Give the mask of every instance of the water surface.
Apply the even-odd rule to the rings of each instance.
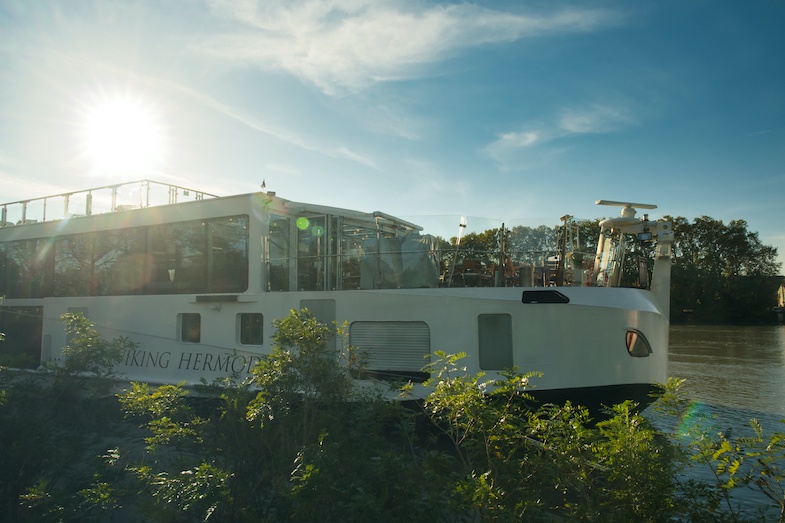
[[[725,326],[673,326],[670,331],[669,376],[686,379],[683,390],[693,402],[690,412],[700,414],[688,420],[682,420],[678,428],[680,432],[690,423],[701,423],[702,427],[714,433],[731,429],[734,435],[753,435],[748,423],[753,418],[761,421],[766,439],[772,432],[785,432],[785,425],[780,420],[785,419],[785,326],[747,327]],[[738,489],[733,496],[734,502],[752,514],[757,507],[770,506],[770,501],[757,491],[750,489]],[[707,467],[700,465],[689,469],[684,476],[712,482],[711,472]],[[777,511],[772,509],[768,513],[776,522]]]

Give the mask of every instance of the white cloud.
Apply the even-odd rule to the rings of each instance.
[[[631,110],[622,104],[606,103],[604,104],[591,104],[580,107],[564,109],[552,121],[532,126],[527,130],[505,132],[497,135],[497,139],[484,148],[483,152],[497,163],[502,170],[527,169],[547,163],[567,150],[566,146],[560,144],[560,140],[586,134],[602,134],[616,132],[637,122]]]
[[[345,158],[374,169],[379,169],[377,162],[372,159],[373,158],[366,157],[347,148],[348,147],[341,146],[336,149],[336,154],[341,157]]]
[[[526,131],[524,132],[511,132],[500,135],[498,142],[501,147],[508,148],[523,148],[535,145],[541,138],[540,132],[532,131]]]
[[[442,60],[463,49],[491,43],[504,42],[556,33],[590,31],[618,22],[619,15],[608,11],[584,9],[532,15],[494,10],[470,4],[437,5],[415,2],[392,3],[363,0],[242,1],[214,0],[211,5],[216,14],[240,25],[203,43],[204,48],[223,60],[274,70],[281,70],[310,82],[329,94],[360,90],[376,83],[417,77],[423,74],[424,67]]]
[[[615,105],[593,105],[585,108],[564,110],[559,120],[558,127],[568,134],[595,134],[612,132],[620,128],[633,124],[635,120],[631,114],[626,108]]]

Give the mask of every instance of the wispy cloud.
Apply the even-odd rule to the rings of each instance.
[[[212,0],[213,13],[240,26],[207,40],[202,48],[223,60],[267,69],[284,71],[316,85],[323,91],[330,94],[360,90],[376,83],[418,77],[425,74],[426,66],[434,64],[467,48],[559,33],[592,31],[618,23],[621,17],[615,12],[592,9],[573,9],[541,14],[500,11],[466,3],[438,5],[422,2],[399,2],[394,4],[372,0],[348,0],[254,1]]]
[[[552,121],[525,126],[523,130],[499,133],[496,140],[485,147],[482,151],[491,158],[504,170],[513,168],[524,169],[542,165],[567,150],[566,146],[559,142],[565,139],[587,134],[603,134],[615,132],[638,123],[633,113],[624,104],[591,104],[579,107],[563,109]]]
[[[567,134],[596,134],[612,132],[635,123],[635,119],[628,109],[623,106],[596,104],[586,107],[564,110],[558,122],[558,127]]]

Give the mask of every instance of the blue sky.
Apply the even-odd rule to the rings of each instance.
[[[469,217],[470,225],[555,225],[564,213],[590,219],[616,213],[593,205],[598,198],[658,204],[655,215],[708,216],[721,220],[742,219],[785,259],[785,2],[700,1],[620,2],[498,1],[478,3],[354,0],[311,1],[199,0],[68,1],[0,0],[0,203],[143,178],[171,182],[222,195],[258,190],[262,181],[283,198],[368,211],[379,210],[429,224],[432,216]]]

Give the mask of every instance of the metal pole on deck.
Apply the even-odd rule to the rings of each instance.
[[[448,287],[451,287],[454,274],[454,269],[457,262],[458,254],[459,249],[462,236],[465,229],[467,225],[467,220],[465,217],[461,217],[459,227],[459,231],[456,243],[455,253],[451,265],[449,278],[448,283]]]

